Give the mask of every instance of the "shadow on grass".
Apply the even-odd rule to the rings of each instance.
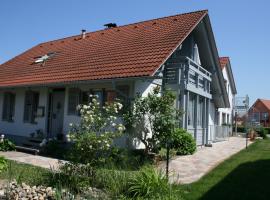
[[[270,200],[270,160],[260,160],[252,162],[245,163],[240,165],[230,173],[201,197],[200,200],[220,200],[224,199],[229,200],[265,200]]]

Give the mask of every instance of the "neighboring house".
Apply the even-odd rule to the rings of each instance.
[[[176,107],[181,108],[185,112],[181,126],[187,129],[194,137],[199,145],[203,145],[211,141],[209,127],[217,124],[217,117],[216,112],[218,108],[230,108],[230,101],[221,68],[217,49],[207,10],[199,11],[151,20],[118,27],[110,23],[106,29],[88,33],[84,31],[79,35],[42,43],[13,58],[0,66],[0,112],[2,116],[0,123],[0,132],[15,136],[20,139],[27,137],[36,130],[42,130],[47,137],[54,137],[60,134],[66,134],[69,130],[69,124],[79,122],[80,118],[76,109],[78,104],[88,102],[90,93],[98,95],[101,103],[112,101],[117,97],[125,100],[132,99],[138,92],[145,96],[157,85],[172,89],[177,96]]]
[[[229,57],[221,57],[220,60],[221,67],[224,79],[224,84],[225,82],[226,89],[229,99],[230,106],[227,108],[219,108],[218,111],[218,120],[217,124],[220,125],[229,125],[230,127],[230,133],[232,133],[232,127],[234,120],[235,115],[234,110],[234,104],[235,96],[237,93],[236,87],[233,74],[231,65]]]
[[[257,124],[259,124],[265,127],[269,127],[270,123],[269,124],[270,106],[270,100],[261,99],[257,99],[254,104],[250,107],[249,112],[248,110],[249,121],[256,125]]]

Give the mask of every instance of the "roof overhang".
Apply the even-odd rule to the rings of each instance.
[[[206,30],[210,46],[210,49],[212,54],[213,68],[213,73],[212,71],[213,77],[213,83],[218,85],[215,87],[217,91],[214,91],[213,98],[214,101],[216,106],[220,108],[226,108],[230,107],[230,104],[228,95],[226,89],[220,63],[219,61],[219,57],[217,48],[214,37],[213,31],[211,26],[210,19],[208,15],[206,15],[203,20]]]

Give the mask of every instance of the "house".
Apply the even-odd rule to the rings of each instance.
[[[253,105],[250,108],[248,112],[249,120],[251,122],[255,125],[261,125],[264,127],[269,127],[270,123],[269,125],[270,106],[270,100],[262,99],[257,99]]]
[[[225,134],[226,135],[232,135],[232,131],[233,123],[235,120],[235,112],[234,107],[235,95],[237,94],[236,85],[235,83],[233,74],[231,64],[229,57],[220,57],[219,60],[220,60],[220,64],[222,71],[225,85],[229,100],[229,107],[225,108],[219,108],[217,114],[217,122],[216,122],[219,128],[218,127],[219,130],[214,132],[218,135],[214,135],[215,140],[223,139]]]
[[[193,135],[198,145],[203,145],[211,142],[209,126],[217,126],[217,108],[230,108],[231,104],[228,93],[228,89],[225,83],[211,24],[207,10],[198,11],[121,26],[114,24],[108,24],[106,29],[88,33],[84,30],[78,35],[39,44],[10,60],[0,66],[0,112],[2,116],[0,123],[0,131],[21,141],[28,137],[33,132],[38,130],[46,137],[53,137],[68,133],[69,129],[69,124],[79,122],[80,118],[76,109],[78,104],[88,102],[90,93],[99,96],[100,103],[112,101],[116,98],[131,99],[138,93],[145,97],[156,85],[169,88],[174,91],[177,97],[175,106],[182,109],[185,113],[181,125]],[[225,70],[229,71],[229,62]],[[231,83],[230,74],[227,82]]]
[[[220,57],[220,62],[223,75],[227,93],[229,98],[229,102],[230,104],[229,108],[219,108],[218,111],[218,124],[221,125],[227,124],[228,125],[232,125],[233,121],[234,113],[234,102],[235,96],[237,93],[236,87],[233,74],[229,57]]]

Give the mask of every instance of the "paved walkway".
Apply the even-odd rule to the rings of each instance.
[[[170,169],[169,170],[171,174],[170,177],[170,181],[179,183],[186,184],[194,182],[200,179],[204,175],[220,163],[234,154],[245,148],[246,144],[246,139],[239,137],[232,137],[225,141],[221,142],[213,143],[213,147],[199,147],[196,153],[192,155],[184,156],[180,156],[172,160],[169,165]],[[165,163],[162,163],[161,167],[165,170]]]
[[[60,160],[52,158],[51,158],[35,155],[19,152],[13,151],[9,151],[11,152],[0,152],[0,156],[4,156],[5,158],[19,162],[41,167],[49,169],[54,169],[54,170],[58,169],[59,164],[58,161]]]

